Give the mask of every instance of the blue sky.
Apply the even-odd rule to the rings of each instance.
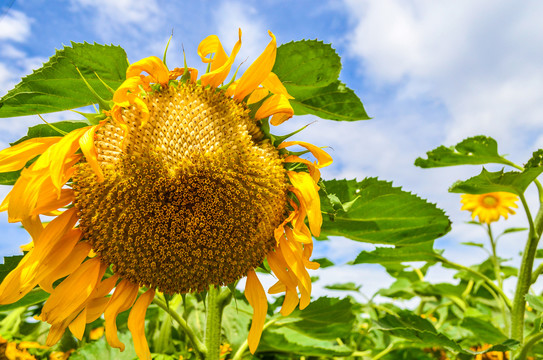
[[[539,25],[543,12],[543,3],[536,1],[511,2],[486,0],[476,1],[387,0],[371,1],[362,0],[298,1],[274,0],[246,1],[230,0],[198,1],[121,0],[0,1],[0,96],[4,95],[23,76],[39,66],[64,45],[82,41],[122,45],[131,61],[153,55],[161,57],[168,37],[174,31],[168,58],[170,67],[182,64],[182,47],[186,50],[188,65],[203,68],[196,52],[197,44],[209,34],[218,34],[229,53],[236,39],[238,26],[243,30],[243,45],[237,59],[250,64],[269,42],[268,30],[274,31],[279,43],[302,39],[318,39],[332,44],[343,59],[341,79],[359,95],[373,120],[356,123],[344,123],[318,120],[297,137],[318,145],[331,147],[335,163],[322,173],[325,178],[359,178],[375,176],[418,194],[444,209],[454,222],[452,232],[436,242],[436,247],[446,249],[445,255],[468,265],[483,258],[485,253],[459,246],[462,241],[484,240],[482,233],[462,223],[468,219],[468,213],[461,213],[458,194],[447,194],[447,188],[456,180],[477,174],[481,169],[472,167],[425,170],[414,167],[415,158],[442,144],[452,145],[469,136],[486,134],[498,140],[500,153],[510,154],[510,160],[522,163],[529,159],[531,152],[543,146],[543,63],[543,28]],[[322,282],[353,281],[362,284],[368,293],[389,280],[383,272],[372,266],[342,267],[317,273]],[[351,259],[357,251],[373,247],[342,239],[316,244],[316,257],[326,255],[341,263]],[[19,245],[26,242],[28,237],[17,225],[8,225],[5,214],[0,215],[0,255],[16,254]],[[4,147],[24,134],[27,126],[40,123],[39,118],[1,119],[0,124],[0,147]],[[505,258],[515,254],[522,248],[523,237],[510,236],[500,246]],[[277,129],[279,133],[291,131],[316,120],[309,116],[295,117]],[[431,275],[435,281],[446,280],[450,273],[436,269]],[[51,121],[73,118],[74,114],[52,114],[45,117]],[[506,225],[526,226],[520,213]],[[3,197],[10,189],[0,188]]]

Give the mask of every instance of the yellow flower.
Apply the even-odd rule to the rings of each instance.
[[[512,207],[517,208],[518,206],[514,203],[519,200],[516,195],[506,192],[494,192],[485,194],[477,195],[463,194],[461,200],[462,206],[461,210],[468,210],[472,212],[472,219],[478,216],[480,222],[490,224],[491,222],[498,221],[501,215],[507,220],[509,214],[515,214],[515,211],[510,208]]]
[[[318,236],[322,221],[318,191],[319,169],[330,164],[333,160],[320,148],[305,142],[291,141],[275,146],[260,129],[260,120],[271,117],[271,124],[279,124],[293,115],[287,91],[272,71],[276,52],[276,37],[270,32],[271,40],[264,51],[238,80],[225,81],[241,43],[241,30],[238,41],[229,57],[216,36],[205,38],[197,49],[202,60],[211,64],[207,73],[197,80],[197,70],[189,68],[169,70],[157,57],[142,59],[128,67],[126,81],[114,92],[114,105],[100,124],[74,130],[63,137],[37,138],[26,141],[0,152],[0,171],[18,171],[31,159],[40,155],[33,164],[22,170],[20,177],[0,207],[8,212],[9,222],[21,222],[33,239],[33,245],[18,265],[0,285],[0,304],[14,303],[38,285],[50,294],[39,318],[52,324],[47,340],[48,346],[57,343],[67,327],[80,340],[86,325],[104,314],[106,339],[111,346],[124,349],[117,336],[116,316],[131,308],[128,323],[138,356],[143,359],[151,359],[144,333],[145,313],[157,290],[169,294],[203,291],[212,285],[224,286],[246,276],[245,296],[255,311],[247,342],[253,354],[260,339],[268,307],[265,292],[254,270],[266,259],[279,281],[269,289],[270,293],[286,292],[281,313],[288,316],[298,305],[302,310],[310,303],[311,281],[307,269],[316,269],[319,265],[309,260],[313,249],[312,235]],[[304,147],[318,160],[314,162],[290,154],[285,148],[295,145]],[[250,97],[263,101],[252,117],[248,105]],[[56,216],[44,226],[39,218],[44,214]],[[105,275],[108,268],[113,272],[112,276]],[[65,277],[55,288],[54,282]]]
[[[0,359],[15,360],[36,360],[35,356],[34,356],[27,352],[25,348],[14,342],[10,342],[5,339],[0,335]],[[38,346],[29,346],[32,347],[40,347],[39,343]]]

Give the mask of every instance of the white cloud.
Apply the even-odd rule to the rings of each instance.
[[[443,131],[441,135],[444,142],[454,143],[467,136],[483,133],[508,140],[511,148],[530,146],[536,141],[521,136],[526,129],[541,131],[543,127],[540,118],[543,108],[543,82],[539,81],[543,75],[543,67],[540,60],[543,56],[543,49],[537,45],[543,40],[543,31],[538,20],[543,12],[543,2],[529,1],[520,3],[496,2],[489,0],[474,2],[470,1],[440,2],[425,0],[402,1],[396,0],[371,1],[359,0],[344,0],[356,26],[349,40],[351,54],[360,59],[364,66],[364,75],[379,84],[392,84],[401,86],[400,95],[411,100],[423,96],[429,99],[435,99],[445,105],[450,117],[449,121],[442,124]]]
[[[31,33],[31,24],[33,20],[21,12],[16,10],[10,9],[4,17],[0,23],[0,40],[8,40],[20,42],[25,41]]]
[[[102,0],[70,0],[74,11],[84,8],[91,9],[97,18],[92,20],[94,21],[97,33],[107,39],[112,32],[124,32],[127,26],[131,26],[131,32],[136,32],[141,29],[152,29],[157,26],[155,20],[160,19],[160,8],[156,0],[118,0],[114,1]]]

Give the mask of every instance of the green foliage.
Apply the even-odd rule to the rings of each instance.
[[[346,283],[339,283],[323,286],[327,289],[331,290],[348,291],[359,291],[361,287],[352,282],[348,282]]]
[[[312,114],[324,119],[345,121],[364,120],[370,119],[367,114],[360,100],[353,91],[338,80],[341,67],[340,58],[331,46],[315,40],[302,40],[281,45],[278,49],[274,67],[272,71],[276,73],[289,93],[294,99],[289,100],[296,115]]]
[[[428,159],[418,158],[415,161],[415,165],[424,168],[441,167],[445,166],[464,165],[473,165],[495,163],[510,165],[511,163],[503,157],[498,154],[497,142],[493,138],[484,136],[474,136],[466,139],[454,146],[450,147],[441,146],[431,151],[427,152]]]
[[[84,345],[78,348],[75,352],[70,355],[70,360],[86,360],[90,359],[111,360],[132,360],[136,358],[136,354],[134,348],[131,333],[119,333],[119,340],[125,344],[125,350],[122,352],[118,349],[112,347],[108,345],[104,337],[96,341]]]
[[[382,247],[378,247],[373,251],[362,251],[353,262],[353,264],[370,263],[377,263],[381,264],[409,262],[414,261],[436,261],[436,255],[440,255],[433,249],[433,242],[428,242],[412,246],[397,246],[393,248]]]
[[[328,259],[326,258],[317,258],[319,259],[314,259],[311,261],[319,263],[320,267],[321,268],[325,268],[329,267],[334,266],[334,263]]]
[[[63,136],[64,134],[60,133],[58,130],[68,133],[72,131],[82,127],[89,126],[89,123],[85,121],[61,121],[48,124],[39,124],[28,128],[28,134],[10,145],[15,145],[27,140],[34,138],[43,137]]]
[[[3,264],[0,264],[0,282],[4,280],[4,279],[19,263],[23,257],[22,255],[18,255],[16,256],[8,256],[3,258]]]
[[[392,186],[389,182],[381,181],[374,178],[367,178],[362,181],[350,180],[331,180],[323,182],[323,188],[320,194],[322,207],[324,214],[322,229],[322,235],[328,236],[333,235],[345,236],[350,239],[363,242],[382,244],[401,245],[413,245],[432,241],[448,232],[450,228],[450,221],[442,210],[415,195]],[[331,202],[330,197],[340,201]]]
[[[460,181],[454,184],[448,191],[455,193],[474,194],[483,194],[491,192],[498,192],[500,191],[513,193],[517,195],[522,195],[526,189],[543,171],[543,167],[536,167],[534,168],[529,168],[521,172],[514,171],[504,172],[503,170],[495,172],[490,172],[483,168],[482,172],[480,174],[465,181]]]
[[[72,43],[70,47],[66,46],[62,50],[58,50],[42,67],[26,77],[0,100],[0,118],[48,113],[77,108],[97,103],[98,99],[87,87],[80,73],[101,98],[108,100],[112,98],[112,94],[102,83],[99,79],[115,90],[124,80],[128,64],[125,51],[119,46],[79,43]]]

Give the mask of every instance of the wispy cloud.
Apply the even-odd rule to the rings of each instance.
[[[0,22],[0,41],[10,40],[12,41],[21,42],[27,39],[31,32],[31,25],[33,20],[21,12],[16,10],[10,9],[3,18]]]

